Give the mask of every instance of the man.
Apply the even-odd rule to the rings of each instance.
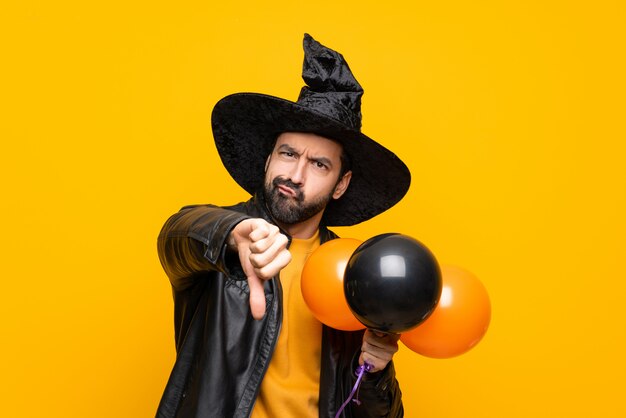
[[[355,384],[355,368],[367,362],[373,366],[358,390],[361,405],[351,404],[343,411],[343,417],[403,417],[401,395],[391,359],[397,350],[397,336],[368,331],[344,332],[320,324],[306,308],[300,292],[299,276],[307,256],[322,243],[337,237],[326,226],[354,225],[372,217],[394,205],[406,194],[411,176],[405,165],[392,153],[360,132],[361,121],[360,102],[363,91],[341,55],[305,35],[303,77],[307,83],[296,103],[266,95],[243,93],[227,96],[214,107],[212,121],[214,137],[221,159],[233,178],[254,197],[249,201],[225,208],[210,205],[185,207],[166,222],[158,240],[159,256],[174,290],[177,359],[157,412],[157,417],[334,417]]]

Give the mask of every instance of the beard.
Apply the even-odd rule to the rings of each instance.
[[[274,219],[281,223],[289,225],[296,224],[307,220],[325,209],[325,208],[332,198],[333,193],[321,196],[307,203],[304,194],[300,187],[289,180],[277,177],[270,181],[266,181],[264,187],[264,196],[270,212]],[[279,184],[290,188],[295,191],[295,196],[287,196],[281,193],[278,188]]]

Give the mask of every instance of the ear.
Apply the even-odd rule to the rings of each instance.
[[[338,199],[344,194],[347,189],[351,179],[352,173],[352,171],[347,171],[343,176],[338,182],[332,195],[333,199]]]

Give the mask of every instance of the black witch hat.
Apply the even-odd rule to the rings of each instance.
[[[224,165],[237,183],[252,195],[263,187],[265,162],[279,134],[286,132],[299,132],[312,133],[335,140],[342,145],[351,162],[352,178],[348,189],[340,199],[331,201],[325,210],[323,221],[327,226],[344,226],[353,225],[371,218],[393,206],[406,194],[410,183],[410,173],[407,167],[396,155],[361,132],[361,98],[363,90],[353,75],[342,55],[320,44],[306,33],[303,41],[305,53],[302,76],[306,84],[302,89],[296,103],[272,96],[255,93],[237,93],[223,98],[215,105],[212,115],[212,128],[217,149]]]

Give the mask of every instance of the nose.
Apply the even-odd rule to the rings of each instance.
[[[302,158],[297,161],[292,168],[291,175],[291,181],[299,186],[303,185],[306,175],[306,160]]]

